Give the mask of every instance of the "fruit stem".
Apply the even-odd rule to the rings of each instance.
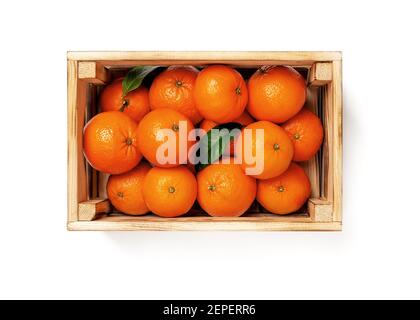
[[[279,148],[279,144],[275,143],[273,146],[273,148],[275,151],[279,150],[280,146]]]
[[[177,88],[178,86],[178,88],[182,86],[183,83],[179,80],[176,80],[175,84]]]
[[[122,103],[122,105],[120,109],[119,110],[120,112],[124,112],[126,108],[127,108],[129,103],[127,99],[124,99]]]
[[[278,192],[284,192],[285,188],[282,186],[281,185],[278,189]]]
[[[171,185],[168,189],[169,194],[170,193],[173,193],[177,190],[172,186]]]
[[[131,138],[129,136],[126,140],[126,144],[130,146],[130,144],[131,146],[133,142]]]
[[[216,189],[217,188],[213,185],[209,185],[208,188],[210,191],[215,191]]]
[[[237,95],[241,95],[241,88],[239,87],[237,87],[235,92],[236,92]]]

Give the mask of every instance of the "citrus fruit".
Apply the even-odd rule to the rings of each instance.
[[[194,97],[197,109],[204,118],[210,120],[220,123],[230,122],[242,114],[248,101],[248,94],[246,84],[240,73],[234,69],[230,67],[222,65],[212,65],[204,69],[198,74],[194,88]]]
[[[285,122],[282,126],[285,129],[293,143],[294,147],[294,154],[293,161],[306,161],[312,158],[317,152],[322,144],[324,132],[322,124],[319,118],[312,112],[306,109],[302,109],[297,115]]]
[[[218,123],[210,120],[204,119],[200,124],[200,128],[206,132],[206,133],[210,130],[218,125]]]
[[[142,155],[136,147],[137,143],[136,134],[137,125],[135,121],[131,119],[128,115],[118,111],[111,111],[97,114],[86,125],[84,129],[83,143],[84,153],[86,158],[93,168],[104,173],[117,174],[123,173],[132,169],[140,162]]]
[[[149,93],[150,104],[152,110],[159,108],[169,108],[178,111],[186,116],[196,125],[202,118],[195,105],[193,94],[193,90],[198,71],[198,70],[193,67],[171,67],[160,73],[153,81]]]
[[[267,210],[276,214],[287,214],[299,210],[310,196],[311,192],[310,181],[302,168],[295,163],[291,163],[287,171],[280,175],[271,179],[258,181],[257,196],[257,201]]]
[[[197,174],[198,190],[198,194],[197,199],[202,209],[212,216],[223,216],[227,217],[240,216],[250,207],[254,200],[256,195],[256,180],[250,176],[246,176],[239,165],[233,163],[233,158],[230,158],[230,163],[226,164],[222,163],[215,163],[206,167]]]
[[[256,119],[269,121],[279,123],[286,121],[298,113],[305,103],[306,97],[306,84],[304,79],[297,71],[290,67],[282,66],[274,66],[270,67],[263,67],[257,70],[251,77],[248,82],[249,101],[247,107],[248,112]]]
[[[187,164],[188,152],[195,141],[188,141],[187,136],[190,131],[195,129],[192,122],[184,115],[172,109],[165,108],[161,108],[152,111],[145,116],[139,124],[137,128],[138,148],[147,160],[154,165],[162,167],[175,167],[182,163]],[[169,149],[162,154],[169,159],[166,163],[165,160],[159,152],[160,147],[164,147],[164,143]],[[165,129],[175,135],[173,140],[165,136]]]
[[[148,173],[144,181],[143,196],[147,206],[152,212],[162,217],[176,217],[187,213],[193,205],[197,196],[197,182],[195,176],[184,166],[180,166],[175,168],[167,168],[153,167]]]
[[[143,198],[142,191],[145,177],[151,167],[148,163],[142,162],[139,166],[125,173],[110,176],[107,183],[107,190],[108,198],[112,204],[117,210],[126,214],[135,215],[141,215],[147,213],[149,210],[146,205]]]
[[[268,179],[279,175],[287,169],[293,157],[293,144],[285,130],[281,127],[269,121],[258,121],[247,126],[242,130],[243,146],[241,149],[242,159],[242,166],[247,174],[246,168],[250,169],[258,163],[258,159],[248,159],[252,153],[252,157],[259,157],[264,156],[264,162],[260,160],[263,165],[262,173],[252,175],[259,179]],[[250,140],[248,142],[247,133],[244,131],[248,131]],[[258,134],[258,132],[264,132],[263,136]]]
[[[236,122],[242,124],[240,125],[246,126],[256,121],[250,116],[250,114],[246,111],[245,111],[237,118],[232,120],[232,122]]]
[[[244,111],[239,117],[232,120],[231,122],[234,122],[239,123],[244,126],[246,126],[250,124],[255,121],[249,114],[248,112]],[[207,132],[211,129],[220,124],[216,122],[211,120],[205,119],[200,123],[200,128]]]
[[[149,93],[146,87],[142,86],[137,89],[130,92],[123,98],[123,91],[122,86],[123,78],[119,78],[114,81],[105,87],[100,96],[99,100],[99,104],[102,111],[122,111],[138,123],[150,110],[149,101]]]

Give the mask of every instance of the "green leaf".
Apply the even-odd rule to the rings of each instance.
[[[151,72],[157,68],[157,66],[138,66],[133,68],[132,68],[127,74],[123,80],[122,84],[123,90],[123,97],[125,97],[129,92],[139,88],[143,81],[146,76]]]
[[[199,148],[200,151],[206,151],[207,153],[205,156],[206,161],[203,163],[198,163],[194,166],[197,172],[203,169],[212,163],[218,160],[223,154],[227,146],[230,142],[230,138],[229,140],[228,137],[234,129],[241,129],[242,125],[238,123],[234,122],[228,122],[230,123],[221,124],[208,131],[206,135],[200,139]],[[220,130],[217,132],[214,130]]]

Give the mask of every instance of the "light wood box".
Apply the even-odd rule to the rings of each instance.
[[[233,230],[256,231],[339,231],[342,227],[342,65],[341,52],[67,52],[68,78],[68,230],[103,230],[109,231],[162,230]],[[139,65],[193,65],[202,66],[215,63],[232,65],[242,70],[258,67],[262,65],[286,65],[293,66],[307,78],[308,88],[308,97],[306,106],[318,114],[322,120],[325,130],[325,136],[322,148],[314,159],[302,164],[311,180],[312,195],[302,212],[284,216],[265,213],[257,203],[243,217],[229,218],[218,218],[206,216],[196,210],[184,217],[168,219],[150,215],[135,217],[111,213],[112,207],[106,197],[106,186],[107,176],[92,169],[84,158],[82,143],[83,126],[97,112],[96,99],[101,88],[114,77],[123,75],[129,68]]]

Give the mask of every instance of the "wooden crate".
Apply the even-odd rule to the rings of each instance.
[[[67,52],[68,78],[68,230],[169,230],[216,230],[279,231],[341,231],[342,221],[342,65],[341,52]],[[307,204],[301,211],[294,214],[283,216],[266,213],[256,202],[243,217],[218,218],[207,216],[195,208],[187,216],[176,218],[161,218],[151,214],[144,216],[135,217],[112,213],[112,207],[106,197],[105,189],[107,176],[92,169],[84,158],[82,148],[82,137],[84,124],[97,112],[96,98],[103,85],[132,67],[139,65],[194,65],[201,66],[216,63],[227,64],[245,70],[263,65],[289,65],[294,67],[306,77],[308,85],[308,97],[306,106],[318,114],[322,120],[325,130],[325,136],[323,146],[314,159],[303,164],[312,184],[312,195]]]

